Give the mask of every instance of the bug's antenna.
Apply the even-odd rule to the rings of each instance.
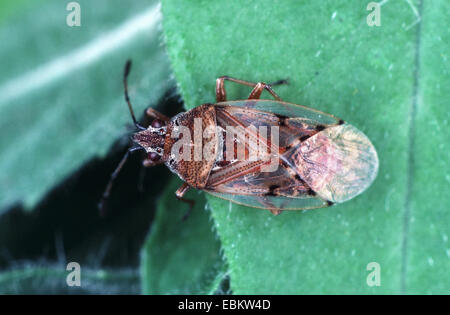
[[[135,115],[129,98],[128,91],[128,84],[127,80],[131,69],[131,65],[132,63],[130,59],[126,62],[124,70],[123,82],[124,86],[124,92],[125,100],[127,103],[133,122],[137,129],[144,130],[146,129],[138,123],[137,118],[136,120]]]
[[[126,162],[131,152],[135,152],[133,151],[144,149],[141,147],[133,147],[128,149],[126,153],[124,155],[114,171],[111,175],[108,183],[106,187],[98,204],[98,208],[101,216],[105,216],[105,203],[109,197],[114,181]]]

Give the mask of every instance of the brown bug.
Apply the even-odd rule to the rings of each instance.
[[[367,137],[353,126],[331,115],[304,106],[283,102],[273,89],[273,85],[287,83],[283,80],[271,84],[249,82],[225,76],[216,79],[216,103],[202,105],[170,118],[150,108],[145,112],[153,121],[146,129],[136,121],[127,91],[127,79],[131,64],[129,60],[125,66],[124,79],[125,97],[133,120],[138,130],[131,139],[137,146],[128,151],[113,174],[103,196],[103,201],[108,196],[114,179],[128,157],[128,153],[136,149],[144,149],[148,156],[142,163],[147,167],[163,163],[185,182],[176,192],[176,197],[182,201],[193,202],[182,198],[189,188],[201,189],[213,195],[242,205],[270,210],[274,214],[278,214],[283,210],[296,210],[320,208],[346,201],[363,192],[375,179],[378,169],[378,159],[376,151]],[[230,81],[253,88],[247,100],[227,101],[224,81]],[[264,90],[268,91],[276,100],[263,100],[259,97]],[[272,138],[260,130],[273,132],[278,137]],[[197,134],[193,139],[188,135]],[[203,132],[208,129],[213,132]]]

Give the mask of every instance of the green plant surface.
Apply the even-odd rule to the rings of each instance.
[[[449,293],[450,289],[448,271],[450,259],[448,238],[450,218],[448,192],[448,137],[449,62],[448,57],[449,29],[441,25],[450,7],[448,1],[385,1],[381,9],[381,26],[369,27],[366,22],[368,1],[286,1],[282,3],[266,0],[249,2],[227,1],[197,1],[165,0],[163,4],[163,22],[167,48],[176,80],[187,108],[214,101],[215,78],[225,75],[252,81],[272,81],[288,77],[289,85],[275,88],[284,100],[312,107],[341,117],[361,130],[372,140],[378,152],[381,165],[377,179],[365,193],[351,201],[326,209],[283,213],[275,218],[268,212],[236,205],[208,196],[214,221],[229,269],[231,291],[236,294],[323,293]],[[379,263],[381,270],[381,286],[370,287],[366,281],[370,271],[366,269],[370,261]],[[250,90],[229,83],[229,99],[243,99]]]
[[[89,160],[97,156],[104,156],[114,141],[127,133],[127,126],[131,121],[123,96],[122,75],[125,62],[130,57],[135,63],[130,78],[130,95],[137,114],[141,115],[145,107],[155,104],[172,85],[167,57],[161,44],[159,6],[157,1],[144,2],[136,0],[124,2],[115,0],[79,1],[81,9],[81,27],[69,27],[66,23],[66,2],[48,0],[33,4],[31,9],[15,10],[14,15],[0,22],[0,58],[2,65],[0,75],[0,125],[2,132],[0,138],[0,211],[14,203],[21,202],[28,208],[32,207],[53,187]]]
[[[415,105],[412,109],[412,119],[410,127],[410,191],[407,202],[409,209],[407,215],[408,221],[408,237],[405,241],[406,247],[404,271],[407,275],[404,281],[409,293],[450,293],[450,281],[448,273],[450,266],[450,219],[448,189],[450,180],[449,165],[449,143],[450,133],[449,129],[450,113],[449,109],[450,91],[449,55],[450,29],[445,27],[439,22],[448,20],[446,13],[450,11],[450,3],[445,1],[426,1],[423,5],[422,23],[420,31],[417,66],[416,89],[413,100]]]
[[[139,291],[139,280],[138,273],[133,270],[106,270],[100,269],[82,268],[80,274],[80,286],[68,286],[66,280],[70,272],[65,270],[65,266],[57,265],[50,265],[42,266],[31,264],[18,267],[13,270],[4,271],[0,273],[0,293],[3,294],[100,294],[137,294]]]
[[[21,9],[26,8],[26,6],[31,4],[31,2],[27,2],[23,0],[18,0],[16,1],[2,1],[0,4],[0,21],[1,21],[8,18],[8,17],[16,12]]]
[[[225,265],[219,253],[221,243],[212,231],[213,227],[210,217],[210,212],[205,209],[206,198],[198,192],[191,192],[187,198],[195,201],[195,205],[187,219],[183,220],[183,217],[189,209],[188,205],[174,198],[174,193],[181,184],[180,180],[174,179],[161,197],[155,218],[148,238],[142,252],[141,272],[143,293],[148,294],[213,294],[219,290],[222,281],[226,275]]]

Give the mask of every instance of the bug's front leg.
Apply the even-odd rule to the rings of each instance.
[[[153,122],[158,121],[163,125],[167,125],[170,119],[170,118],[156,110],[150,107],[145,111],[145,113],[144,118],[142,124],[142,126],[146,127],[150,126]]]
[[[162,159],[156,160],[151,158],[151,153],[146,153],[146,157],[142,162],[141,170],[140,170],[138,182],[138,191],[143,193],[144,189],[144,180],[146,173],[146,168],[155,166],[164,163]]]
[[[249,96],[249,99],[259,99],[261,94],[264,89],[268,91],[275,99],[281,101],[281,99],[275,92],[272,88],[272,86],[284,84],[288,84],[287,80],[281,80],[268,84],[261,82],[256,83],[248,81],[238,79],[227,76],[221,76],[216,81],[216,102],[222,102],[226,101],[226,92],[224,84],[225,80],[237,83],[243,85],[253,87],[253,89]]]
[[[260,99],[261,93],[262,95],[263,90],[267,90],[276,100],[281,101],[281,99],[273,90],[270,85],[263,82],[258,82],[254,88],[251,92],[248,98],[249,99]]]
[[[150,107],[146,110],[146,116],[152,119],[158,119],[166,122],[170,120],[170,118],[154,109]]]
[[[215,89],[216,97],[216,101],[218,102],[222,102],[226,101],[226,92],[224,84],[224,82],[227,77],[223,76],[221,77],[216,79],[216,91]]]
[[[186,199],[183,197],[186,192],[190,189],[190,186],[186,183],[184,183],[175,193],[177,199],[188,204],[189,204],[189,208],[185,215],[183,217],[183,221],[186,220],[195,204],[195,202],[194,200]]]

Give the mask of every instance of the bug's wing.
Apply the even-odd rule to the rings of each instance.
[[[280,165],[274,172],[259,172],[247,173],[226,181],[218,182],[204,189],[212,195],[240,204],[252,207],[275,210],[297,210],[318,208],[328,206],[327,202],[314,194],[306,183],[295,177],[290,175],[288,169]]]
[[[293,147],[283,155],[284,160],[290,165],[297,170],[300,176],[316,193],[322,197],[333,202],[343,202],[352,198],[361,193],[370,186],[377,176],[379,162],[376,150],[371,142],[363,133],[353,126],[348,124],[344,124],[326,129],[309,138],[303,142]]]
[[[324,113],[299,105],[288,103],[269,100],[247,100],[243,101],[235,101],[216,104],[216,110],[218,118],[218,125],[228,126],[229,125],[238,124],[246,128],[250,126],[260,130],[261,127],[266,127],[267,133],[269,137],[273,127],[277,127],[278,138],[278,145],[281,147],[287,147],[295,144],[302,139],[307,138],[326,128],[335,126],[343,123],[343,121],[331,115]]]
[[[243,205],[250,207],[263,209],[274,210],[306,210],[326,207],[330,205],[322,199],[313,197],[297,198],[288,197],[280,196],[261,196],[239,195],[219,193],[214,191],[211,191],[205,190],[212,195],[238,204]]]
[[[259,100],[247,100],[229,101],[216,104],[219,105],[226,105],[230,106],[243,107],[256,110],[274,113],[281,116],[293,118],[302,118],[305,122],[309,122],[311,124],[321,124],[330,125],[339,124],[340,119],[334,116],[308,107],[291,103],[273,100]]]
[[[278,163],[274,163],[280,167],[275,171],[263,172],[259,169],[266,163],[264,157],[254,161],[236,161],[211,171],[205,191],[213,195],[236,203],[258,208],[273,210],[298,210],[319,208],[329,206],[327,200],[317,196],[306,183],[296,176],[296,171]],[[262,135],[250,130],[248,136],[248,142],[245,141],[245,133],[237,133],[237,140],[246,143],[246,147],[250,149],[262,143],[271,148],[271,159],[279,157],[288,145],[292,147],[304,138],[311,137],[321,129],[340,124],[339,119],[327,114],[305,107],[289,103],[267,100],[247,100],[245,101],[235,101],[216,104],[217,125],[224,129],[228,126],[240,126],[244,128],[252,126],[258,128],[267,126],[269,131],[274,126],[279,127],[279,143],[268,140],[269,133]],[[226,149],[226,155],[235,156],[234,145],[230,152]],[[261,152],[267,152],[265,146]],[[320,124],[322,128],[317,128]]]

